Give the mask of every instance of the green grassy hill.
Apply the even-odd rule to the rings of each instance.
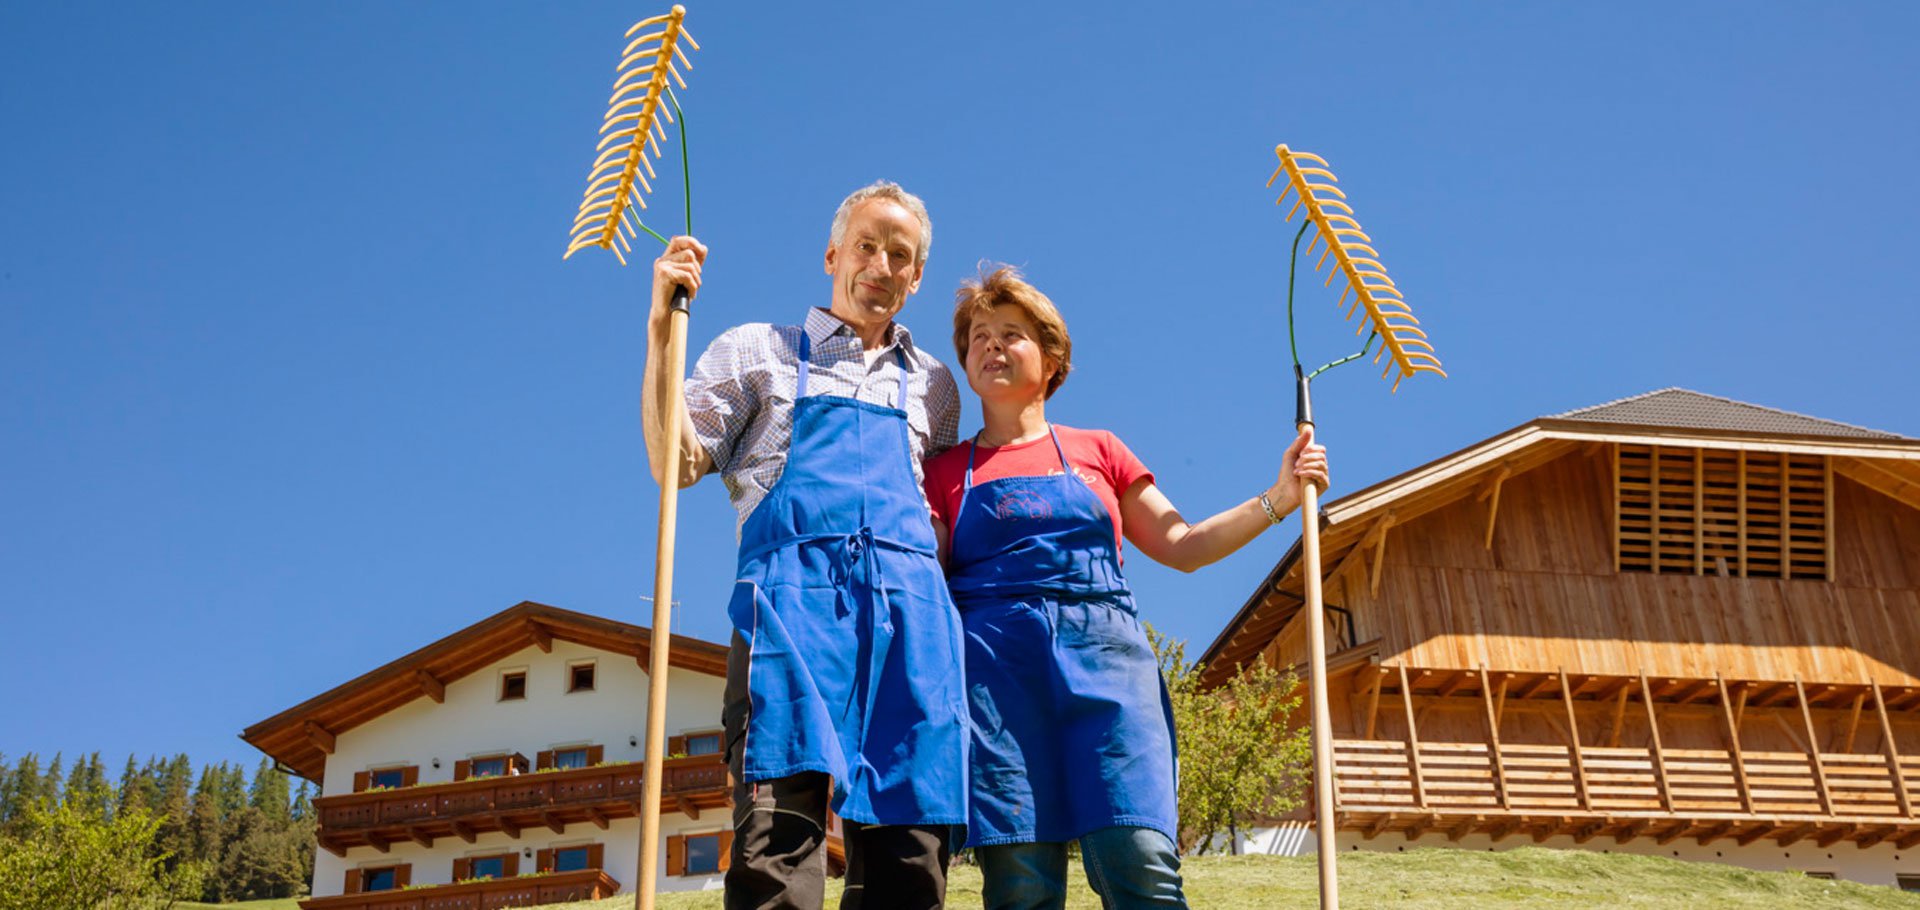
[[[1397,853],[1351,852],[1340,856],[1342,908],[1410,910],[1649,910],[1656,907],[1677,910],[1920,910],[1920,894],[1906,894],[1889,887],[1810,879],[1796,873],[1764,873],[1728,866],[1633,855],[1523,848],[1502,852],[1426,849]],[[1268,910],[1311,907],[1317,902],[1317,875],[1314,857],[1191,857],[1184,865],[1189,903],[1198,910]],[[979,908],[979,874],[973,867],[957,867],[950,884],[949,903],[956,910]],[[660,910],[720,909],[719,893],[661,895]],[[1096,910],[1100,905],[1076,867],[1069,908]],[[625,910],[633,905],[631,896],[568,906],[569,910]],[[829,908],[837,904],[837,888],[830,884]]]
[[[1398,853],[1353,852],[1341,855],[1342,906],[1351,910],[1456,910],[1653,910],[1920,910],[1920,894],[1906,894],[1889,887],[1810,879],[1795,873],[1764,873],[1728,866],[1633,855],[1525,848],[1499,852],[1427,849]],[[1318,896],[1313,857],[1191,857],[1185,864],[1189,901],[1196,910],[1264,910],[1313,907]],[[949,903],[956,910],[978,908],[980,876],[973,867],[956,867],[950,886]],[[722,897],[716,892],[661,895],[659,910],[720,910]],[[1094,910],[1100,906],[1076,867],[1070,909]],[[557,906],[569,910],[627,910],[634,905],[631,895],[600,901]],[[264,901],[221,906],[221,910],[298,910],[292,901]],[[829,882],[828,908],[838,905],[838,882]]]

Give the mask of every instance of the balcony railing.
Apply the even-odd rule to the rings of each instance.
[[[365,844],[384,851],[388,843],[408,838],[429,845],[439,837],[458,836],[471,841],[477,833],[500,830],[517,837],[520,829],[544,824],[559,833],[569,824],[588,821],[604,828],[609,820],[637,815],[643,792],[643,765],[632,763],[506,776],[493,776],[454,782],[326,797],[316,800],[320,845],[342,856],[347,848]],[[725,807],[728,798],[727,769],[720,755],[700,755],[667,760],[663,770],[663,811],[679,811],[696,817],[702,809]]]
[[[1366,828],[1385,817],[1462,816],[1560,818],[1573,828],[1593,829],[1600,819],[1632,830],[1635,817],[1649,823],[1636,827],[1669,830],[1671,825],[1651,824],[1667,818],[1727,822],[1729,831],[1761,832],[1763,821],[1785,828],[1820,829],[1826,827],[1907,841],[1920,827],[1904,788],[1920,778],[1920,759],[1902,757],[1905,782],[1898,781],[1884,755],[1820,752],[1817,763],[1809,754],[1772,751],[1580,747],[1577,759],[1568,746],[1501,744],[1496,754],[1486,743],[1420,742],[1414,762],[1403,740],[1335,740],[1336,809],[1350,819],[1343,827]]]
[[[312,898],[300,901],[301,910],[487,910],[599,899],[613,896],[621,885],[600,870],[590,869],[560,873],[547,873],[499,879]]]

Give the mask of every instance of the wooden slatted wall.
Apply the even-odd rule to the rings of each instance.
[[[1824,457],[1663,446],[1620,444],[1615,461],[1618,566],[1622,571],[1743,577],[1829,579],[1829,468]]]

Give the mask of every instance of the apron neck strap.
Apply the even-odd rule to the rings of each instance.
[[[968,459],[963,488],[963,494],[973,486],[973,479],[977,446],[974,439],[969,439]],[[1060,461],[1061,468],[1063,473],[1069,475],[1073,474],[1064,455],[1064,449],[1058,438],[1057,432],[1050,422],[1047,426],[1048,432]]]
[[[795,400],[806,397],[810,370],[811,341],[809,333],[803,323],[800,333],[798,372]],[[895,359],[900,371],[896,403],[898,410],[906,410],[909,387],[908,367],[903,349],[897,345],[894,350]]]

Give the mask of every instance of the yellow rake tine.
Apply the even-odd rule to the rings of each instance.
[[[1319,204],[1323,207],[1337,207],[1350,216],[1354,212],[1345,202],[1335,199],[1319,200]]]
[[[1330,193],[1342,200],[1347,198],[1346,194],[1336,186],[1325,184],[1310,184],[1309,189],[1317,193],[1323,191]]]
[[[1323,168],[1296,168],[1298,174],[1305,175],[1310,175],[1323,177],[1330,182],[1337,182],[1339,179],[1328,170]]]
[[[1266,185],[1270,188],[1279,177],[1287,171],[1284,162],[1268,180]],[[1287,185],[1288,190],[1292,188],[1291,181]],[[1284,191],[1282,197],[1284,199]]]
[[[1327,162],[1317,154],[1288,150],[1293,157],[1310,161],[1320,165],[1324,168],[1328,166]]]
[[[632,39],[621,52],[623,58],[630,59],[641,44],[654,41],[662,41],[669,36],[670,32],[667,28],[662,30],[643,35]],[[615,68],[624,69],[624,65]],[[655,48],[656,53],[660,48]]]
[[[1298,212],[1300,208],[1305,202],[1304,197],[1296,198],[1295,206],[1289,212],[1285,220],[1289,222],[1293,219],[1294,214]]]

